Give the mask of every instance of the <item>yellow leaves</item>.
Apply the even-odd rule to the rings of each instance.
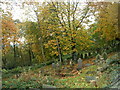
[[[90,45],[85,46],[88,48],[89,46]]]
[[[57,36],[56,38],[61,38],[61,36]]]
[[[58,56],[59,53],[56,51],[52,51],[52,53],[50,54]]]
[[[39,55],[36,56],[37,60],[39,60],[39,62],[42,62],[43,60],[41,56]]]
[[[67,34],[70,36],[73,34],[69,33]]]
[[[61,34],[66,35],[66,33],[64,32]]]
[[[58,43],[53,43],[54,46],[58,45],[56,44]]]
[[[63,55],[67,55],[67,52],[63,52]]]
[[[78,36],[76,34],[72,34],[73,37]]]
[[[100,28],[98,28],[93,32],[95,33],[100,31]]]
[[[36,49],[31,50],[34,52],[38,52],[38,50]]]
[[[118,8],[117,10],[118,5],[117,4],[113,4],[107,3],[107,6],[102,5],[104,6],[100,9],[98,10],[101,12],[98,13],[99,17],[97,26],[99,27],[94,31],[94,33],[99,32],[100,32],[101,36],[101,38],[105,38],[107,40],[112,40],[113,37],[113,40],[116,36],[117,37],[116,33],[113,31],[118,29],[114,27],[119,26],[117,25],[118,23],[117,19],[118,13],[117,15],[118,11],[117,12]]]
[[[91,43],[96,43],[94,41],[90,40]]]
[[[75,43],[71,43],[71,46],[75,46],[77,44]]]
[[[56,56],[58,56],[58,52],[55,52]]]
[[[4,15],[3,13],[1,25],[2,27],[2,39],[3,37],[2,41],[4,46],[3,48],[4,50],[2,51],[7,52],[10,50],[10,44],[11,44],[15,41],[17,43],[21,43],[17,40],[19,39],[18,36],[18,30],[17,26],[12,19],[12,18],[9,12],[8,13],[7,12],[8,16],[4,16]]]
[[[51,40],[47,43],[56,43],[56,40]]]
[[[77,52],[77,51],[76,47],[74,50],[73,48],[73,52]]]
[[[51,40],[49,41],[47,42],[49,43],[44,44],[45,48],[47,48],[51,47],[53,49],[57,49],[57,41],[55,40]]]
[[[57,49],[57,47],[52,47],[53,49]]]
[[[69,48],[67,47],[65,47],[64,50],[69,50]]]
[[[49,45],[48,44],[44,44],[45,48],[49,48]]]
[[[58,34],[60,34],[60,32],[55,32]]]

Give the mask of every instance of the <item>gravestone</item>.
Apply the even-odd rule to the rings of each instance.
[[[70,66],[73,66],[73,63],[71,58],[69,65],[70,63]]]
[[[88,63],[83,66],[89,67],[87,66],[91,66],[92,65]]]
[[[87,53],[87,57],[89,57],[89,53]]]
[[[95,51],[96,54],[99,52]]]
[[[102,63],[104,61],[101,61],[101,56],[102,55],[98,54],[96,56],[96,64],[98,65]]]
[[[107,70],[109,67],[109,65],[105,64],[101,67],[97,68],[97,69],[98,74],[99,72],[103,72]]]
[[[105,62],[104,58],[101,57],[100,60],[100,64],[103,64]]]
[[[72,58],[69,63],[70,68],[68,69],[71,70],[72,70],[74,66],[74,64],[72,60]]]
[[[64,60],[64,65],[67,65],[67,59]]]
[[[59,61],[56,65],[56,69],[55,67],[57,73],[60,73],[61,71],[61,65]]]
[[[60,63],[57,63],[56,66],[58,68],[60,68]]]
[[[86,76],[86,82],[88,82],[88,84],[91,80],[95,80],[96,81],[97,80],[96,77],[92,76]]]
[[[102,55],[98,54],[96,56],[96,60],[100,60],[101,56]]]
[[[90,55],[93,55],[93,52],[90,52]]]
[[[56,88],[56,87],[51,85],[43,84],[42,88]]]
[[[102,56],[105,61],[108,57],[107,53],[105,52],[104,53],[103,51]]]
[[[99,61],[97,60],[93,60],[93,61],[96,65]]]
[[[52,63],[52,68],[56,68],[56,67],[55,63]]]
[[[64,67],[65,70],[67,70],[67,67]]]
[[[80,69],[82,69],[82,59],[80,57],[78,60],[78,69],[77,67],[78,71]]]
[[[39,73],[44,75],[44,69],[42,67],[39,72]]]
[[[99,74],[105,70],[103,67],[98,67],[97,70],[97,72],[95,73]]]
[[[93,71],[87,71],[86,74],[95,74],[97,72]]]
[[[85,58],[85,54],[83,54],[83,60]]]

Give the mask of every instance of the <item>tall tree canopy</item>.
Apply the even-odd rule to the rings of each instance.
[[[21,3],[21,7],[22,9],[26,8],[25,13],[28,17],[27,19],[21,22],[18,20],[13,20],[12,16],[13,16],[10,10],[9,9],[6,15],[5,12],[2,16],[2,29],[3,37],[2,35],[3,47],[2,45],[3,51],[3,56],[6,56],[3,60],[4,63],[7,62],[6,60],[7,55],[11,52],[12,52],[12,57],[14,57],[14,61],[22,61],[23,65],[30,65],[34,63],[40,63],[48,61],[59,61],[63,62],[66,59],[71,59],[75,62],[79,57],[84,58],[92,53],[95,54],[95,52],[99,53],[99,51],[105,49],[109,51],[109,49],[114,48],[118,48],[113,46],[120,44],[115,40],[120,37],[119,36],[118,27],[118,15],[117,11],[118,5],[117,3],[103,2],[87,2],[83,3],[77,2],[54,2],[50,1],[52,2],[45,2],[41,3],[37,2],[27,2]],[[35,21],[31,21],[31,19],[35,19]],[[25,63],[30,63],[28,64]]]

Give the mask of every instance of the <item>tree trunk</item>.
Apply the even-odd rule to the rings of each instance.
[[[61,50],[60,46],[59,39],[57,39],[57,47],[59,55],[59,58],[60,62],[63,62]]]
[[[68,13],[67,18],[68,22],[69,30],[72,31],[71,27],[70,16],[70,2],[68,2],[68,10],[67,8]],[[75,53],[74,48],[75,50],[75,45],[73,45],[71,49],[72,49],[72,59],[74,62],[75,58]],[[73,35],[72,37],[73,33],[72,32],[71,38],[71,42],[74,44],[75,43],[74,40]]]
[[[6,66],[7,62],[5,55],[6,54],[4,50],[3,52],[4,58],[2,58],[2,62],[3,60],[4,68]],[[3,39],[3,50],[5,49],[4,46],[5,48],[4,39],[4,38]],[[3,33],[3,38],[4,36],[4,35]]]
[[[5,59],[2,58],[3,65],[2,66],[4,69],[6,67],[7,61],[5,57],[3,58]]]
[[[33,60],[35,57],[33,51],[31,51],[32,56]]]
[[[32,53],[31,55],[31,49],[29,44],[29,60],[30,58],[29,62],[30,60],[30,65],[32,65],[32,55],[31,57]]]
[[[16,51],[15,40],[14,41],[13,51],[14,53],[14,61],[16,64]]]
[[[72,48],[72,60],[75,61],[75,53],[77,52],[74,51],[75,47],[75,45],[73,45]],[[75,44],[74,40],[73,39],[72,37],[72,43]]]
[[[38,28],[40,32],[40,43],[42,55],[44,62],[46,60],[45,57],[45,55],[44,51],[43,42],[42,33],[40,29],[40,21],[38,15],[39,14],[35,11],[37,18]]]

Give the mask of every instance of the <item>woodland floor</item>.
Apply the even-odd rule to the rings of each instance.
[[[20,73],[19,77],[18,75],[17,77],[16,74],[14,74],[10,76],[3,78],[3,88],[27,88],[25,87],[32,88],[41,88],[41,85],[44,84],[50,85],[54,86],[58,88],[100,88],[104,87],[109,84],[109,78],[107,74],[103,72],[104,73],[96,73],[96,69],[100,66],[93,63],[93,60],[95,60],[95,58],[91,58],[89,59],[83,59],[83,64],[89,63],[93,65],[87,67],[83,67],[80,71],[76,70],[77,66],[77,64],[71,67],[68,65],[62,65],[61,71],[60,74],[56,73],[55,69],[52,68],[52,65],[48,65],[40,68],[38,68],[35,70],[31,70],[31,69],[25,72]],[[88,83],[85,78],[87,76],[93,76],[98,77],[98,78],[96,83]],[[117,53],[110,53],[109,56],[110,57]],[[86,73],[89,71],[93,71],[93,73],[89,74]],[[66,67],[66,69],[63,68]]]

